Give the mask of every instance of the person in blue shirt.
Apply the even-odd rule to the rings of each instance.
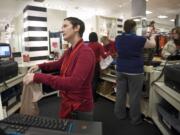
[[[117,118],[121,119],[125,119],[127,117],[126,106],[126,101],[127,91],[129,95],[130,112],[129,110],[130,115],[131,123],[131,124],[136,125],[142,123],[140,104],[142,88],[143,87],[144,73],[143,68],[144,64],[143,57],[143,49],[146,48],[154,48],[156,45],[154,37],[152,36],[148,39],[142,36],[138,36],[135,34],[136,30],[136,23],[135,21],[130,19],[131,20],[126,20],[124,24],[124,30],[125,32],[123,34],[116,37],[115,42],[116,47],[118,55],[117,58],[117,86],[116,101],[114,109],[114,112]]]

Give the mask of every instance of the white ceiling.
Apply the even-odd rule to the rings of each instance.
[[[58,9],[63,10],[68,10],[66,11],[73,10],[77,10],[83,12],[89,11],[99,15],[109,16],[116,17],[122,17],[127,18],[131,16],[131,0],[46,0],[42,3],[33,2],[33,0],[0,0],[0,30],[3,29],[5,24],[10,23],[13,17],[17,16],[23,9],[27,4],[33,4],[45,6],[48,8]],[[176,14],[180,14],[180,0],[149,0],[147,3],[147,10],[152,11],[152,14],[147,15],[148,20],[154,20],[155,22],[164,24],[169,26],[172,27],[174,26],[174,22],[171,22],[170,19],[175,19]],[[166,19],[158,19],[157,16],[160,15],[165,15],[169,17]]]

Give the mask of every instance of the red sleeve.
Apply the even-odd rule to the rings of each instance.
[[[57,61],[46,63],[40,64],[38,65],[40,69],[44,70],[45,71],[51,71],[56,70],[60,70],[64,57],[65,54]]]
[[[61,58],[60,60],[52,62],[40,64],[38,65],[40,69],[41,69],[45,71],[51,71],[60,69],[61,62]]]
[[[100,55],[101,57],[106,58],[107,56],[105,53],[103,46],[100,44],[99,45]]]
[[[116,52],[115,42],[114,41],[110,41],[111,47],[111,54],[117,53]]]
[[[84,82],[91,73],[92,75],[94,71],[95,61],[95,57],[93,51],[90,49],[83,49],[80,53],[78,57],[77,61],[72,72],[72,75],[67,77],[56,76],[47,74],[40,73],[36,73],[34,76],[34,82],[39,83],[41,83],[49,85],[53,88],[59,90],[71,90],[75,88],[78,89],[78,87],[81,87]]]

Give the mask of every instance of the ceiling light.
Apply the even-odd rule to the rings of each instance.
[[[149,0],[146,0],[147,3]]]
[[[133,19],[134,21],[139,22],[141,20],[139,19]]]
[[[120,4],[117,6],[121,8],[123,6]]]
[[[174,22],[176,20],[174,19],[170,19],[170,21]]]
[[[147,14],[151,14],[152,12],[147,10],[146,13]]]
[[[163,19],[168,18],[168,16],[163,15],[159,15],[158,18]]]

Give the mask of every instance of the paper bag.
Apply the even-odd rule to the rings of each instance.
[[[41,99],[43,95],[42,90],[40,84],[32,83],[28,85],[24,85],[23,88],[23,90],[21,100],[22,104],[20,110],[20,114],[34,115],[38,115],[39,114],[39,110],[37,101]]]
[[[113,61],[113,59],[111,55],[107,56],[104,60],[103,58],[100,62],[100,67],[102,70],[107,68]]]

